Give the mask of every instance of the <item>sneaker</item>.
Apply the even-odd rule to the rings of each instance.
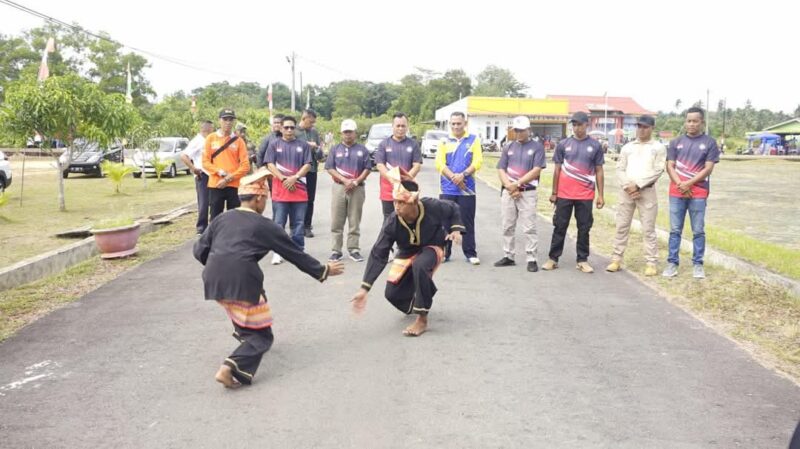
[[[349,258],[356,262],[362,262],[365,260],[362,256],[359,251],[353,251],[349,252]]]
[[[558,268],[558,263],[551,259],[549,259],[543,264],[542,269],[546,271],[550,271],[555,269]]]
[[[337,262],[342,260],[343,255],[341,252],[335,251],[334,250],[328,260],[332,262]]]
[[[314,234],[310,228],[306,228],[304,231],[304,237],[307,238],[313,238],[314,236]]]
[[[608,272],[618,272],[621,268],[621,263],[618,261],[614,260],[604,269]]]
[[[478,257],[470,257],[469,259],[468,257],[468,262],[472,265],[480,265],[480,261]]]
[[[493,264],[496,267],[504,267],[517,265],[516,264],[514,260],[507,257],[504,257]]]
[[[277,254],[273,254],[273,257],[271,263],[273,265],[278,265],[282,263],[283,261],[282,257],[281,256]]]
[[[698,279],[703,279],[705,278],[705,274],[704,267],[703,265],[698,264],[693,266],[693,278]]]
[[[647,262],[646,267],[644,272],[645,276],[655,276],[657,273],[657,268],[655,263],[648,263]]]
[[[663,278],[664,277],[674,277],[678,275],[678,265],[674,263],[669,263],[668,265],[662,273]]]
[[[527,271],[530,272],[538,272],[539,268],[537,262],[535,261],[531,261],[527,262]]]
[[[593,267],[587,262],[583,261],[585,262],[578,262],[576,268],[580,271],[584,273],[593,273],[594,271]]]

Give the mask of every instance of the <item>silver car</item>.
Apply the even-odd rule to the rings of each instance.
[[[133,154],[131,159],[131,164],[139,170],[133,173],[135,178],[140,178],[143,171],[146,173],[155,174],[155,169],[152,163],[154,156],[160,160],[168,163],[163,173],[172,178],[176,176],[179,171],[183,171],[187,174],[191,174],[190,170],[180,157],[181,152],[188,146],[189,139],[181,137],[161,137],[152,139],[145,143],[144,148],[139,148],[132,150]]]

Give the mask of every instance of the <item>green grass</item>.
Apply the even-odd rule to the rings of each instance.
[[[142,179],[135,179],[129,176],[124,179],[123,194],[115,194],[115,185],[109,179],[72,175],[65,180],[66,212],[58,212],[58,183],[55,169],[38,169],[31,163],[32,168],[26,171],[23,201],[20,207],[21,171],[14,167],[14,183],[7,189],[8,203],[0,209],[0,245],[3,254],[0,266],[8,266],[25,259],[70,243],[70,241],[54,237],[55,233],[78,227],[91,225],[104,220],[114,220],[123,217],[139,218],[172,209],[195,200],[194,180],[192,176],[182,175],[159,183],[153,178],[147,178],[147,190],[143,186]]]
[[[640,281],[666,296],[670,301],[698,316],[722,333],[740,342],[765,364],[774,367],[800,382],[800,298],[785,289],[768,284],[753,276],[711,265],[706,265],[707,278],[701,281],[694,280],[685,268],[676,278],[650,277],[642,276],[645,266],[641,232],[632,231],[626,251],[624,269],[638,277]],[[774,244],[763,243],[735,231],[706,227],[707,243],[714,248],[714,243],[721,242],[725,251],[750,260],[768,260],[774,265],[779,263],[774,254],[767,254],[763,252],[782,251],[787,260],[797,260],[797,252]],[[596,213],[592,230],[591,252],[606,255],[611,255],[615,225],[613,216],[603,213]],[[542,189],[539,195],[539,212],[552,217],[553,209],[548,200],[552,184],[552,169],[542,176]],[[494,164],[497,159],[487,158],[479,176],[492,186],[499,187]],[[605,195],[607,207],[616,203],[616,195],[610,192]],[[576,235],[575,223],[572,219],[570,235]],[[664,254],[665,242],[661,241],[660,252]],[[690,258],[691,254],[682,251],[682,258]],[[599,271],[605,267],[594,267]]]
[[[34,321],[40,317],[66,304],[76,300],[133,267],[159,256],[192,238],[196,232],[194,226],[195,217],[190,214],[175,220],[170,224],[154,232],[141,236],[138,243],[139,253],[135,256],[123,259],[103,260],[96,256],[72,267],[61,273],[12,289],[0,292],[0,342],[9,337],[22,327]]]

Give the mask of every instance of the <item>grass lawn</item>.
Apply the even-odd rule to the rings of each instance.
[[[123,182],[121,194],[115,194],[112,182],[106,178],[87,177],[83,175],[71,175],[65,182],[66,212],[58,211],[58,187],[57,174],[46,159],[29,158],[26,167],[23,202],[20,207],[21,170],[19,162],[15,161],[13,167],[14,179],[12,184],[7,190],[8,202],[0,210],[0,246],[3,250],[0,267],[8,266],[25,259],[67,244],[73,241],[54,237],[55,233],[105,220],[124,217],[139,218],[172,209],[195,200],[194,180],[192,176],[180,175],[173,179],[163,178],[160,183],[154,178],[147,178],[147,189],[143,185],[142,179],[135,179],[129,175]]]
[[[739,342],[767,365],[775,367],[800,383],[800,298],[781,288],[766,284],[755,277],[711,265],[706,265],[707,278],[701,281],[692,280],[689,270],[682,265],[681,274],[677,278],[643,277],[644,259],[641,233],[632,231],[625,257],[624,269],[635,275],[645,284],[664,294],[672,302],[692,312],[715,328]],[[795,278],[800,278],[800,250],[775,243],[762,242],[737,229],[727,229],[720,226],[706,226],[708,245],[770,268]],[[615,225],[613,216],[595,212],[591,243],[591,252],[607,255],[611,254]],[[550,217],[554,210],[548,200],[552,184],[552,163],[541,178],[543,184],[539,195],[539,212]],[[495,168],[496,158],[488,157],[479,175],[492,186],[500,187]],[[666,198],[660,199],[659,228],[668,222]],[[712,183],[712,199],[726,188],[717,176]],[[605,194],[606,208],[616,204],[615,189]],[[775,205],[763,200],[780,211],[793,209],[793,203]],[[606,181],[606,186],[616,186],[613,167]],[[660,241],[659,248],[663,269],[666,242]],[[666,195],[666,183],[662,178],[659,189],[661,197]],[[728,205],[723,201],[719,209],[737,210],[736,204]],[[570,227],[570,235],[576,235],[574,218]],[[769,163],[755,169],[775,169]],[[690,260],[692,254],[682,253],[682,260]],[[727,169],[727,164],[723,162],[720,168]],[[778,219],[790,220],[792,215]],[[709,211],[717,204],[711,202]],[[738,213],[746,219],[748,215]],[[594,267],[601,271],[605,267]]]

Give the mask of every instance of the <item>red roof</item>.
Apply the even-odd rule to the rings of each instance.
[[[567,95],[546,95],[547,99],[569,100],[569,110],[570,114],[581,111],[585,112],[598,111],[604,111],[606,102],[606,96],[589,96]],[[641,106],[631,97],[613,97],[609,96],[607,99],[608,111],[620,111],[624,114],[629,115],[640,115],[647,114],[654,115],[655,113],[646,109]]]

